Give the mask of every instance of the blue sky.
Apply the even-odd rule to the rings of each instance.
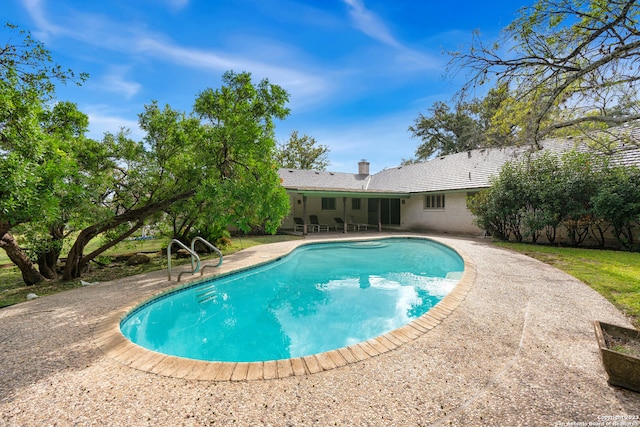
[[[221,75],[227,70],[251,72],[255,82],[263,78],[286,89],[290,95],[291,116],[277,123],[276,135],[279,143],[286,142],[292,130],[311,136],[330,148],[328,169],[337,172],[357,172],[357,161],[367,159],[371,164],[371,173],[398,165],[403,159],[412,157],[420,141],[412,138],[407,128],[436,101],[449,101],[463,81],[445,78],[445,67],[450,57],[442,52],[469,46],[474,28],[481,31],[483,41],[494,41],[500,30],[511,22],[519,8],[531,2],[524,0],[467,1],[401,0],[233,0],[115,0],[107,1],[65,0],[3,0],[3,20],[27,29],[49,49],[58,63],[77,72],[89,72],[90,78],[81,88],[71,85],[58,87],[58,98],[76,103],[90,118],[90,136],[100,139],[105,131],[115,132],[122,127],[130,128],[134,137],[139,139],[143,136],[137,127],[137,116],[152,99],[188,113],[199,91],[219,87]]]

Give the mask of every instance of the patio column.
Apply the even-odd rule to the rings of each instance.
[[[377,211],[378,223],[378,231],[381,232],[382,232],[381,210],[382,200],[382,198],[381,198],[379,199],[378,200],[378,204],[377,208],[378,212]]]
[[[347,198],[345,197],[343,197],[343,233],[347,233],[347,219],[346,215],[347,207],[346,208]]]
[[[307,235],[307,219],[306,221],[307,215],[307,196],[303,194],[303,235]]]

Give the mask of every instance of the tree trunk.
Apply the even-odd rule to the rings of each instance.
[[[26,285],[31,286],[39,283],[45,281],[45,277],[36,269],[31,260],[18,245],[14,237],[8,232],[4,232],[0,239],[0,247],[4,249],[11,260],[21,271],[23,279]]]
[[[188,236],[190,232],[196,221],[197,217],[193,215],[188,215],[184,218],[182,220],[180,224],[176,223],[178,222],[177,214],[173,221],[173,238],[177,239],[185,244],[188,243]]]
[[[65,223],[60,223],[50,227],[49,232],[50,236],[47,244],[42,245],[42,248],[36,248],[37,254],[37,261],[39,270],[42,275],[48,279],[53,280],[58,278],[57,265],[63,243],[65,236]]]
[[[149,204],[140,208],[131,210],[118,215],[90,226],[81,231],[69,252],[67,259],[63,276],[63,280],[70,280],[80,277],[82,268],[91,260],[108,248],[130,235],[142,225],[145,219],[157,212],[162,211],[177,201],[186,199],[194,194],[193,189],[185,192],[177,194],[169,198]],[[85,247],[93,238],[106,231],[111,230],[125,223],[134,221],[137,223],[118,238],[88,255],[83,257],[83,252]]]
[[[184,225],[183,226],[181,230],[181,234],[175,236],[174,238],[176,238],[182,242],[186,244],[188,243],[188,236],[192,227],[194,223],[194,221],[190,221],[188,224]]]
[[[38,254],[38,258],[37,262],[39,271],[44,277],[48,279],[53,280],[57,278],[56,266],[58,257],[54,250],[48,250],[47,252]]]
[[[122,241],[130,236],[134,233],[144,225],[144,221],[141,220],[135,224],[135,225],[125,232],[116,238],[101,246],[89,254],[82,256],[79,261],[77,266],[78,276],[79,277],[81,273],[85,268],[89,262],[99,255]]]
[[[80,277],[80,268],[79,264],[83,254],[84,248],[92,238],[99,234],[96,230],[96,226],[91,226],[81,231],[81,232],[76,239],[68,254],[63,275],[63,280],[68,281]]]
[[[605,244],[605,233],[609,226],[602,227],[601,222],[597,221],[593,221],[590,227],[590,231],[593,238],[597,241],[600,248],[604,248]]]

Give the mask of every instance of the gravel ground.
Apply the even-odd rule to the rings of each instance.
[[[207,425],[272,426],[441,426],[518,426],[603,425],[614,418],[616,425],[640,425],[640,394],[607,385],[593,330],[593,319],[630,327],[624,316],[593,290],[567,274],[525,256],[490,246],[484,240],[436,236],[432,237],[461,251],[476,268],[476,277],[463,302],[437,326],[414,340],[370,359],[310,375],[255,381],[197,381],[163,376],[131,368],[106,355],[93,339],[94,331],[116,312],[175,285],[167,281],[165,271],[80,288],[27,302],[0,310],[0,424],[10,426],[200,426]],[[291,249],[298,243],[285,242],[251,248],[225,258],[224,268],[231,269],[265,261]]]

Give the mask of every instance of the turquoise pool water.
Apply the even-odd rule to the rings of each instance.
[[[394,330],[427,312],[455,286],[463,270],[463,260],[456,252],[445,246],[425,239],[395,238],[356,242],[339,242],[304,245],[278,260],[265,265],[200,283],[162,296],[143,305],[128,315],[121,323],[122,333],[134,343],[161,353],[199,360],[247,362],[272,360],[310,355],[355,344]]]

